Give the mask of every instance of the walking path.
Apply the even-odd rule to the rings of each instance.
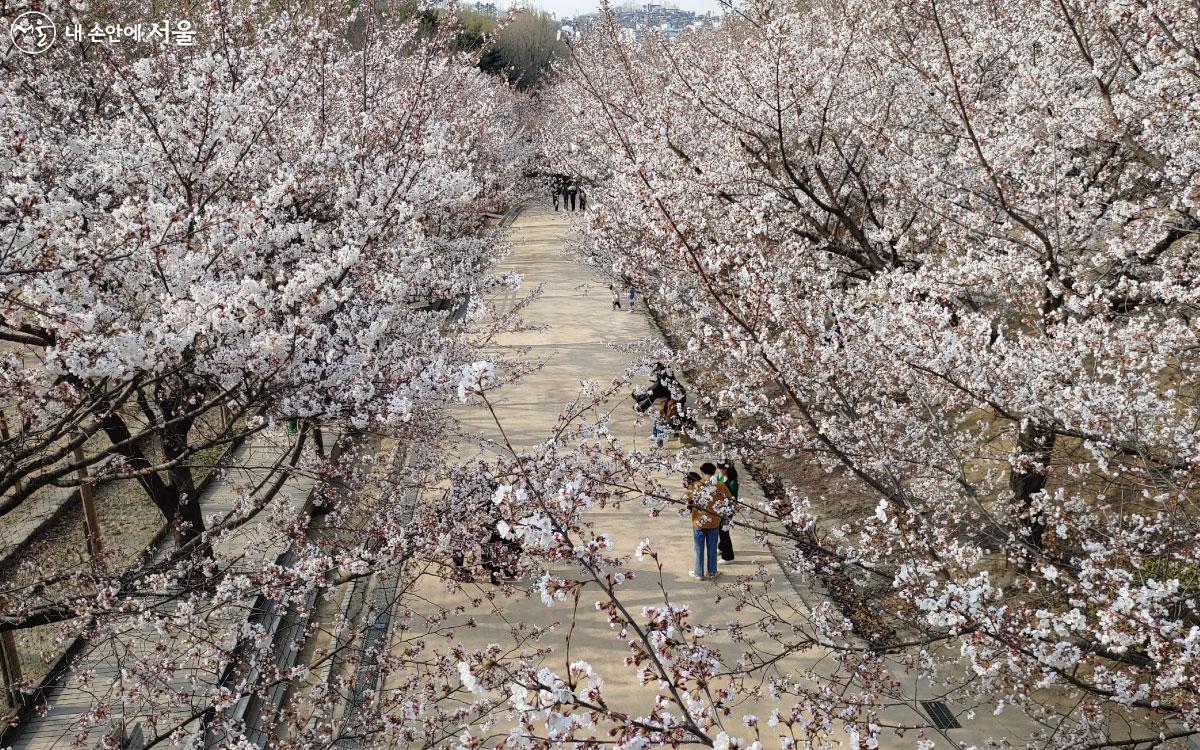
[[[53,516],[74,496],[73,490],[56,487],[49,487],[38,491],[5,517],[0,525],[0,560],[6,561],[16,550],[27,542]]]
[[[524,275],[523,294],[541,284],[543,294],[524,311],[522,319],[541,330],[509,334],[498,342],[501,348],[528,347],[533,358],[545,361],[539,370],[495,392],[494,406],[508,438],[520,448],[546,439],[561,407],[577,397],[581,381],[594,379],[604,383],[621,375],[634,358],[612,344],[630,345],[661,338],[639,297],[636,313],[612,310],[607,278],[596,269],[575,262],[562,252],[571,215],[535,206],[522,213],[511,227],[514,249],[506,268]],[[641,540],[650,538],[664,565],[663,584],[676,602],[689,605],[693,621],[715,634],[709,641],[720,649],[723,665],[728,668],[742,652],[728,637],[728,624],[733,619],[752,620],[751,614],[734,612],[732,598],[717,599],[722,587],[763,568],[775,583],[775,593],[802,612],[824,598],[817,591],[795,589],[806,585],[802,579],[784,575],[775,557],[744,533],[733,531],[738,560],[722,567],[723,577],[716,582],[692,580],[693,544],[689,520],[669,511],[654,519],[639,502],[602,510],[601,530],[611,533],[617,553],[632,555]],[[639,687],[631,669],[621,664],[629,650],[591,603],[597,596],[591,591],[583,599],[570,642],[570,660],[588,660],[603,676],[608,704],[642,716],[648,713],[656,686]],[[466,605],[460,619],[476,618],[477,628],[459,627],[454,635],[471,648],[505,641],[511,622],[545,626],[558,621],[565,627],[538,644],[556,649],[546,662],[559,673],[565,661],[565,635],[571,616],[569,604],[546,609],[536,594],[504,603],[501,617],[491,613],[489,602],[477,609],[432,585],[423,594],[443,606]],[[648,556],[643,562],[631,557],[630,568],[638,574],[634,581],[623,585],[624,602],[631,613],[663,602],[657,572]],[[603,408],[613,412],[612,432],[628,447],[648,447],[650,422],[634,413],[627,394],[623,403],[606,403]],[[827,651],[813,650],[783,660],[775,669],[815,681],[835,668]],[[490,414],[482,407],[462,407],[458,417],[463,426],[484,436],[478,443],[459,447],[465,456],[488,453],[479,447],[498,434]],[[738,706],[724,722],[728,734],[753,740],[753,732],[740,724],[743,714],[756,714],[765,722],[773,705],[755,705],[752,699]],[[910,726],[926,724],[926,717],[903,705],[887,713],[887,718]],[[742,473],[741,499],[753,504],[763,499],[762,490],[746,471]],[[777,731],[763,727],[765,747],[778,747]],[[667,487],[676,488],[682,478],[668,478]],[[956,746],[936,737],[939,749]],[[597,738],[604,739],[604,728],[597,728]],[[835,733],[835,737],[846,743],[849,737]]]
[[[612,311],[607,277],[562,253],[571,215],[534,207],[519,215],[510,232],[515,247],[506,268],[525,275],[524,293],[540,285],[543,294],[522,312],[524,321],[541,329],[506,335],[496,344],[509,352],[522,347],[545,366],[496,392],[494,406],[509,439],[520,448],[545,440],[561,407],[577,397],[581,380],[607,381],[622,375],[633,356],[616,347],[658,339],[659,333],[641,305],[636,313]],[[753,575],[761,568],[773,581],[779,607],[793,607],[802,616],[824,599],[803,577],[784,574],[775,557],[745,534],[734,531],[738,561],[723,568],[724,576],[717,582],[692,580],[693,544],[689,521],[669,511],[654,519],[635,501],[597,511],[603,530],[611,533],[617,553],[631,555],[640,541],[650,537],[664,566],[662,583],[675,602],[689,605],[694,623],[705,625],[725,667],[730,667],[743,650],[728,637],[728,622],[752,617],[733,611],[733,599],[718,596],[741,575]],[[482,597],[476,604],[430,580],[417,586],[416,593],[438,608],[462,608],[450,618],[456,626],[451,636],[471,648],[510,641],[512,623],[546,626],[571,621],[570,605],[545,608],[527,580],[517,583],[530,594],[496,604]],[[621,664],[629,651],[601,614],[590,606],[595,597],[590,590],[583,599],[571,637],[569,660],[588,660],[604,679],[606,700],[615,708],[645,716],[657,686],[640,687],[632,670]],[[122,659],[110,643],[104,652],[85,655],[85,664],[96,671],[94,684],[85,687],[75,679],[52,696],[50,715],[34,721],[14,747],[21,748],[67,747],[72,741],[73,721],[83,709],[111,696]],[[256,443],[234,457],[245,468],[226,477],[201,498],[206,515],[231,507],[233,486],[253,481],[282,447]],[[630,559],[637,579],[623,585],[623,602],[632,613],[662,601],[659,578],[651,560]],[[773,667],[811,688],[836,668],[828,652],[814,650],[782,660]],[[645,447],[649,442],[650,421],[635,414],[627,397],[605,405],[614,415],[611,431],[629,447]],[[767,748],[778,747],[777,729],[764,726],[773,704],[742,695],[724,725],[729,734],[750,739],[754,733],[741,725],[742,714],[756,714],[764,724],[762,738]],[[481,407],[461,407],[456,414],[461,424],[483,438],[458,447],[463,457],[488,454],[487,438],[498,435],[490,414]],[[950,732],[954,742],[934,735],[938,749],[980,744],[989,733],[983,721]],[[554,649],[546,664],[561,674],[567,658],[565,626],[547,635],[538,645]],[[926,717],[902,705],[883,714],[885,721],[913,726],[926,724]],[[743,471],[740,496],[749,504],[763,499],[760,487]],[[298,504],[311,488],[311,481],[298,476],[289,482],[286,493]],[[143,640],[118,645],[136,652],[161,645],[157,636],[143,632]],[[915,738],[885,735],[880,748],[915,747]],[[234,543],[217,551],[225,556],[246,545]],[[834,739],[848,748],[848,737],[835,731]],[[521,295],[513,294],[499,306],[516,304]],[[672,477],[666,486],[678,487],[680,478]],[[94,747],[100,738],[94,733],[87,744]],[[604,728],[597,728],[596,737],[604,741]]]

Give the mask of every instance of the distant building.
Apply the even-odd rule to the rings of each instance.
[[[649,3],[636,7],[612,8],[612,14],[618,27],[629,30],[638,38],[652,28],[667,38],[673,38],[688,28],[714,27],[720,23],[720,17],[710,12],[703,14],[655,3]],[[602,13],[596,12],[581,15],[563,20],[564,28],[570,27],[575,35],[585,33],[600,23],[603,19]]]
[[[477,12],[497,20],[503,13],[495,2],[484,2],[480,0],[473,2],[459,2],[458,7],[463,10]],[[450,6],[450,0],[426,0],[426,4],[430,7],[438,9],[444,9]]]

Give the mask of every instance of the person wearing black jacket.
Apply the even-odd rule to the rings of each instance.
[[[491,499],[497,485],[493,484],[489,493],[480,495],[475,499],[474,510],[484,517],[490,530],[488,538],[479,548],[479,564],[488,574],[491,584],[499,584],[502,579],[514,579],[518,572],[518,563],[521,553],[521,545],[515,540],[505,538],[499,531],[501,516],[497,514]],[[460,580],[470,580],[470,574],[467,568],[467,556],[463,550],[453,552],[453,561]]]
[[[639,394],[635,392],[635,409],[642,414],[658,399],[670,397],[678,401],[681,412],[686,404],[686,393],[679,382],[663,363],[657,363],[652,375],[650,387]]]
[[[727,515],[723,516],[721,525],[719,529],[718,550],[722,561],[729,562],[734,560],[735,556],[729,529],[733,516],[736,512],[739,494],[738,473],[732,462],[721,462],[719,472],[716,476],[716,481],[725,485],[733,499],[733,508]]]

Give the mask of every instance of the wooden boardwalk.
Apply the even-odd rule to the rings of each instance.
[[[493,406],[507,436],[519,449],[535,446],[550,436],[561,409],[578,396],[582,382],[594,380],[603,384],[620,377],[635,360],[629,350],[650,349],[662,340],[639,295],[633,314],[622,295],[622,310],[612,310],[608,278],[596,268],[579,264],[563,252],[572,214],[533,207],[522,213],[512,225],[513,251],[504,268],[524,275],[523,290],[494,300],[501,313],[537,286],[542,294],[523,311],[523,320],[538,329],[502,335],[496,343],[497,353],[506,357],[521,356],[541,362],[540,368],[494,392]],[[773,578],[784,579],[775,556],[742,531],[734,530],[737,561],[722,567],[724,577],[718,582],[692,580],[693,537],[689,519],[669,510],[654,519],[637,499],[594,511],[598,527],[610,533],[617,555],[629,555],[628,568],[637,574],[633,581],[622,584],[623,604],[632,612],[663,602],[661,586],[670,592],[674,602],[689,604],[694,621],[714,633],[709,642],[731,661],[739,647],[728,637],[729,623],[739,617],[728,599],[718,600],[722,585],[764,571]],[[645,714],[657,687],[640,685],[634,671],[621,665],[629,650],[591,603],[600,597],[590,588],[580,605],[573,629],[564,624],[573,617],[569,604],[547,609],[539,600],[532,581],[520,582],[524,594],[507,601],[471,603],[441,587],[419,584],[417,594],[455,613],[449,619],[464,624],[455,628],[454,639],[471,648],[506,642],[513,623],[544,627],[565,623],[537,644],[552,651],[546,664],[560,673],[566,656],[590,662],[602,674],[608,705],[636,716]],[[651,419],[634,411],[628,388],[597,410],[611,415],[610,431],[627,449],[649,448]],[[458,446],[460,456],[485,458],[497,448],[498,430],[487,408],[468,406],[455,409],[459,424],[481,439]],[[827,652],[816,648],[779,666],[795,673],[828,668]],[[635,548],[649,537],[664,565],[661,580],[652,558],[636,559]],[[740,499],[751,504],[762,501],[761,487],[744,471]],[[732,725],[739,727],[741,713],[769,714],[767,706],[740,699]],[[783,588],[779,595],[803,610],[804,603]],[[678,487],[683,475],[663,478],[669,488]],[[575,570],[564,566],[553,574],[574,578]],[[603,743],[607,726],[599,725],[594,734]],[[682,441],[671,440],[669,446],[683,450]],[[569,650],[563,638],[570,632]]]
[[[13,750],[37,750],[72,747],[81,731],[80,717],[97,706],[106,705],[113,718],[106,729],[91,728],[83,747],[99,747],[107,734],[120,730],[131,731],[139,723],[147,723],[144,711],[145,697],[127,693],[123,673],[147,658],[176,660],[180,667],[169,682],[158,686],[159,694],[153,702],[162,702],[163,695],[174,694],[171,713],[157,717],[159,728],[180,723],[203,705],[205,689],[217,681],[213,670],[188,666],[200,653],[183,651],[195,645],[148,627],[132,627],[112,638],[107,638],[92,648],[85,646],[66,682],[50,693],[46,715],[32,719],[12,743]],[[262,433],[233,451],[226,459],[221,477],[199,496],[206,522],[233,512],[248,490],[258,486],[269,476],[275,463],[287,451],[290,437],[281,431]],[[282,543],[266,537],[266,527],[254,521],[232,533],[221,537],[214,550],[218,558],[238,569],[253,570],[282,551]],[[278,501],[301,506],[314,486],[313,478],[298,472],[287,479]],[[239,622],[229,622],[225,630],[235,638],[241,627]],[[158,733],[147,724],[146,735],[151,736]],[[190,696],[198,696],[195,706]]]

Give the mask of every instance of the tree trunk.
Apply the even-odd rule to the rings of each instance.
[[[204,532],[205,527],[190,465],[185,461],[168,469],[168,476],[178,499],[176,516],[171,520],[173,540],[178,547],[184,545]],[[179,418],[178,415],[185,400],[185,395],[162,400],[160,406],[166,426],[162,436],[163,456],[169,464],[186,455],[189,447],[188,435],[194,422],[194,417]],[[207,554],[211,551],[205,544],[201,554]]]
[[[23,673],[13,631],[4,631],[0,636],[0,675],[3,679],[6,697],[9,706],[13,709],[19,709],[25,700],[18,685],[23,679]]]
[[[101,427],[116,450],[126,461],[132,470],[145,473],[137,477],[138,482],[166,519],[173,520],[177,514],[179,503],[178,491],[168,483],[164,482],[157,472],[148,471],[153,465],[138,445],[133,442],[129,429],[122,418],[117,413],[110,413],[101,421]]]
[[[150,471],[136,479],[171,527],[174,542],[180,546],[204,532],[203,518],[197,498],[182,494],[181,488],[177,484],[164,482],[157,472]],[[153,465],[141,449],[130,440],[131,436],[127,426],[120,416],[114,413],[103,419],[102,426],[111,443],[115,446],[126,443],[116,450],[127,460],[132,470],[146,471]],[[211,548],[206,543],[197,551],[202,557],[211,555]],[[192,485],[190,476],[180,482],[190,489]],[[164,452],[169,441],[165,433],[163,438]],[[189,471],[187,467],[181,467],[184,472]],[[173,482],[176,475],[171,471]]]
[[[1056,436],[1054,432],[1046,429],[1034,422],[1026,422],[1018,429],[1016,453],[1010,476],[1010,488],[1020,513],[1019,520],[1028,525],[1028,531],[1024,536],[1026,542],[1038,549],[1042,548],[1045,524],[1040,511],[1034,509],[1035,496],[1044,490],[1047,483],[1049,464],[1055,443]]]

